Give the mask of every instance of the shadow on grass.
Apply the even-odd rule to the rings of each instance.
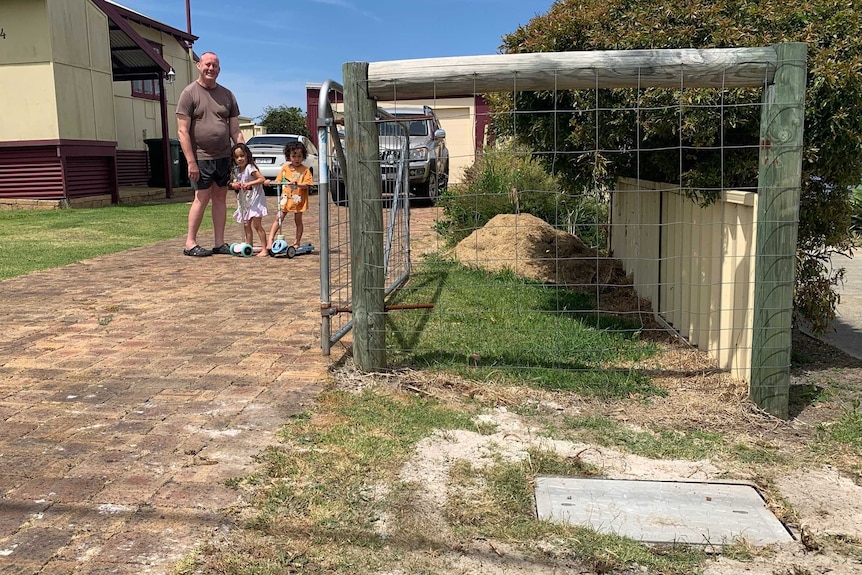
[[[623,318],[596,311],[592,295],[521,278],[509,272],[493,273],[463,267],[453,262],[435,260],[411,276],[407,286],[392,296],[390,303],[434,303],[434,309],[404,310],[386,315],[387,348],[394,361],[405,366],[419,366],[452,371],[468,379],[484,381],[499,379],[515,381],[550,390],[571,390],[600,397],[623,397],[661,394],[662,390],[652,384],[649,377],[635,367],[637,362],[655,353],[657,346],[639,339],[641,325]]]

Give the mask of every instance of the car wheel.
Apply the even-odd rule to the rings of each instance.
[[[421,196],[428,205],[435,205],[439,197],[440,189],[438,177],[436,169],[432,168],[429,173],[429,177],[426,183],[417,186],[417,195]]]
[[[347,194],[344,180],[330,180],[329,185],[330,195],[334,204],[338,206],[348,206],[348,201]]]

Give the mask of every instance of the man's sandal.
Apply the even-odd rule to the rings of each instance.
[[[204,257],[212,255],[212,251],[206,249],[196,244],[193,248],[183,250],[184,255],[188,256],[197,257]]]

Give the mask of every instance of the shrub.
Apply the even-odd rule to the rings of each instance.
[[[805,2],[730,0],[557,0],[545,15],[540,15],[502,39],[504,53],[671,48],[715,48],[764,46],[780,42],[805,42],[809,48],[803,151],[803,171],[794,302],[795,316],[823,330],[834,320],[838,271],[819,265],[833,253],[845,253],[852,248],[850,195],[843,192],[862,180],[862,12],[847,0],[814,0]],[[720,113],[725,115],[723,145],[759,141],[759,90],[668,90],[648,89],[517,93],[517,111],[574,110],[567,114],[520,113],[496,124],[498,130],[515,133],[534,149],[557,149],[565,159],[554,167],[566,185],[583,186],[593,181],[608,182],[631,171],[630,156],[610,153],[584,154],[584,150],[623,150],[638,146],[655,150],[672,149],[670,154],[655,153],[640,164],[643,177],[707,190],[719,175],[726,186],[756,186],[756,154],[725,153],[724,157],[701,151],[718,145],[714,106],[718,97],[723,104]],[[489,95],[493,110],[506,113],[514,104],[510,95]],[[635,108],[651,111],[639,124],[641,132],[632,134],[633,119],[620,110]],[[678,115],[674,103],[682,103],[686,109]],[[700,201],[711,201],[709,195],[698,194]],[[682,158],[675,148],[685,146]],[[601,121],[601,131],[595,129],[595,121]]]
[[[504,139],[488,147],[465,172],[463,183],[451,186],[439,199],[445,215],[436,228],[455,244],[497,215],[503,213],[528,213],[542,219],[551,225],[579,236],[586,243],[594,245],[601,240],[600,230],[607,217],[607,212],[602,203],[584,195],[579,196],[563,192],[560,188],[558,178],[548,173],[526,146],[514,144],[511,140]]]

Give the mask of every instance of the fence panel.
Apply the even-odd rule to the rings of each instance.
[[[655,313],[694,346],[709,353],[722,369],[730,370],[736,378],[747,381],[749,377],[753,322],[753,275],[755,260],[757,193],[727,190],[718,202],[701,208],[671,184],[621,178],[613,195],[611,248],[633,278],[633,284],[640,295],[651,300]]]

